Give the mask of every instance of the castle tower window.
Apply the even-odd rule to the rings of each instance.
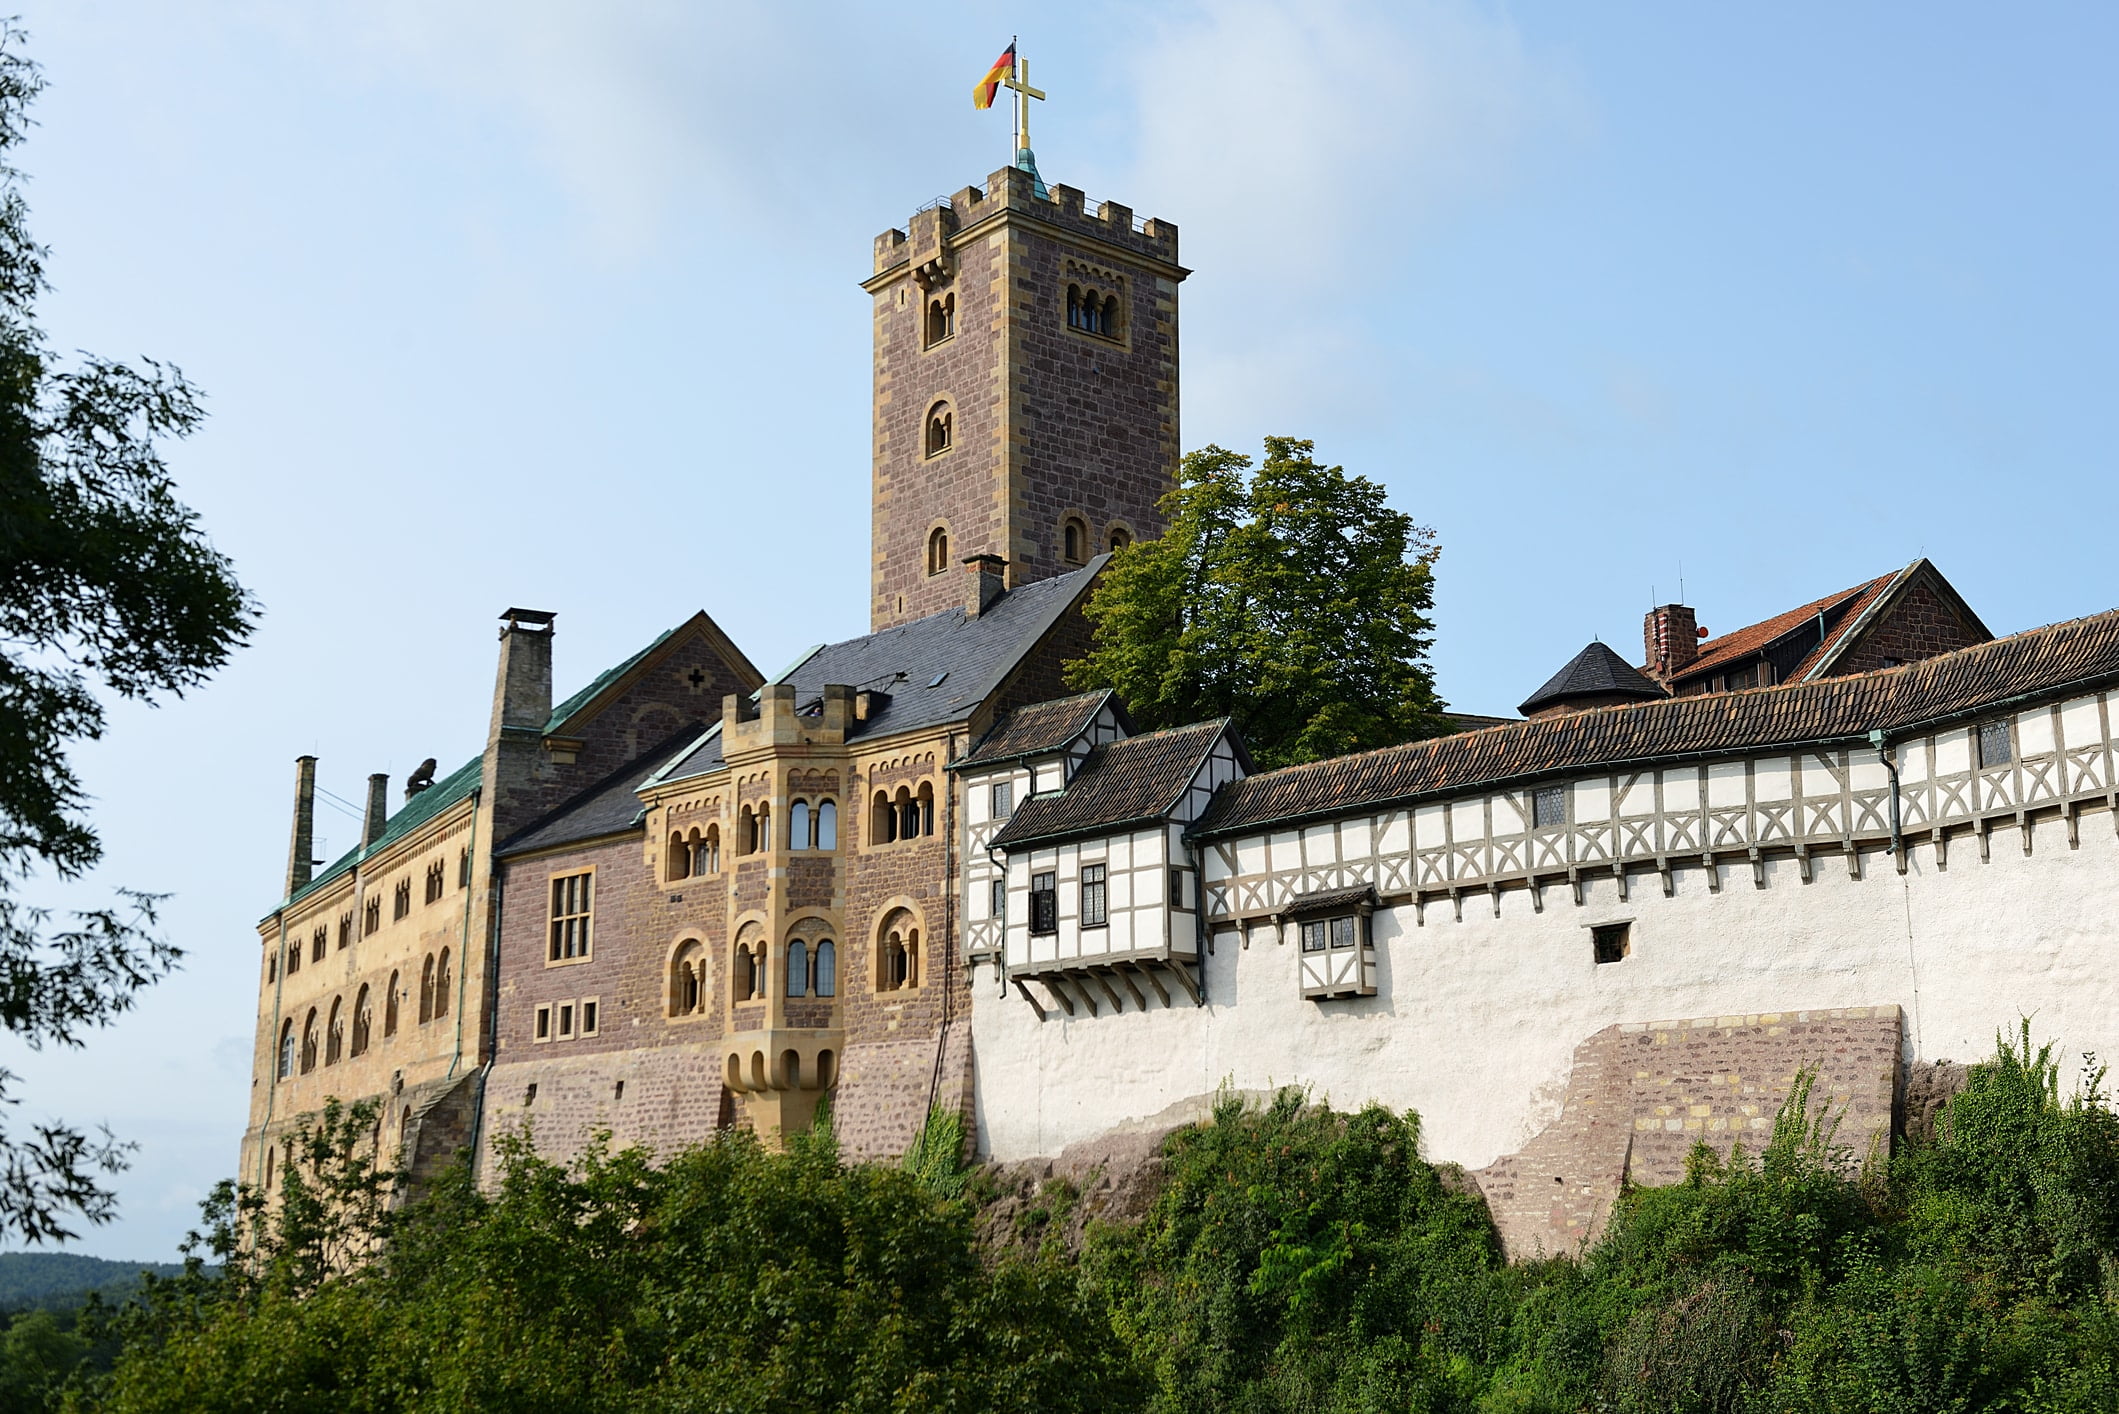
[[[418,1015],[419,1024],[425,1024],[432,1020],[435,1014],[434,1008],[435,988],[435,962],[431,953],[423,960]]]
[[[708,828],[695,853],[694,872],[719,873],[721,868],[719,831],[717,825]],[[699,861],[703,850],[703,870]]]
[[[704,993],[704,947],[695,939],[687,939],[674,953],[671,960],[667,1014],[673,1018],[687,1017],[701,1013]]]
[[[303,946],[298,938],[287,948],[286,969],[289,976],[299,971],[302,963],[303,955]]]
[[[270,983],[277,980],[279,955],[277,948],[267,957],[268,969],[266,982]]]
[[[748,944],[740,942],[735,947],[732,972],[732,1000],[739,1003],[756,999],[761,993],[758,961]]]
[[[372,1011],[369,987],[364,983],[358,991],[353,1011],[349,1053],[353,1057],[358,1057],[366,1053],[370,1047],[372,1034]]]
[[[590,956],[593,874],[584,872],[554,877],[551,882],[548,946],[548,963],[584,960]]]
[[[1977,729],[1977,743],[1979,764],[1983,768],[1991,768],[2009,764],[2012,760],[2012,747],[2008,721],[1982,723]]]
[[[677,882],[689,877],[692,871],[691,847],[683,837],[673,832],[670,837],[666,858],[665,879],[669,882]]]
[[[1132,542],[1131,533],[1122,527],[1114,527],[1109,534],[1109,549],[1114,553],[1126,549]]]
[[[836,804],[833,800],[825,799],[818,802],[816,807],[814,847],[824,851],[837,850]]]
[[[897,837],[897,814],[886,791],[878,790],[874,798],[870,831],[870,844],[882,844],[893,842]]]
[[[930,458],[948,451],[953,443],[953,413],[947,402],[938,402],[928,412],[925,425],[925,454]]]
[[[815,995],[822,997],[833,997],[836,992],[836,965],[835,944],[828,938],[819,941],[816,947],[815,964]]]
[[[916,798],[919,825],[918,834],[931,837],[934,833],[934,796],[932,784],[923,782],[919,788]]]
[[[925,340],[926,346],[931,347],[953,337],[955,330],[955,295],[951,292],[929,300],[927,305],[926,334]]]
[[[435,975],[436,979],[434,1013],[436,1020],[445,1017],[449,1012],[451,984],[451,962],[450,949],[444,947],[438,957]]]
[[[798,938],[788,944],[786,972],[786,995],[790,997],[802,997],[808,995],[809,981],[809,958],[807,944]]]
[[[1107,893],[1106,866],[1102,864],[1083,865],[1080,880],[1080,923],[1083,928],[1107,926]]]
[[[1077,519],[1069,517],[1062,525],[1062,553],[1066,563],[1080,564],[1085,562],[1085,549],[1087,542],[1086,527]]]
[[[813,848],[811,808],[808,801],[798,798],[790,804],[788,848],[792,850],[805,850]]]
[[[393,970],[390,977],[384,1004],[384,1021],[383,1034],[386,1039],[397,1035],[400,1006],[400,972]]]
[[[281,1029],[278,1050],[278,1079],[285,1080],[293,1075],[296,1062],[296,1041],[293,1022],[291,1018],[283,1022]]]
[[[393,893],[393,921],[401,920],[409,914],[411,907],[411,882],[408,875],[396,883]]]
[[[912,839],[920,834],[918,804],[907,788],[901,786],[896,794],[897,824],[893,839]]]
[[[874,974],[877,991],[902,990],[916,985],[918,973],[918,954],[920,933],[911,914],[900,909],[888,917],[879,931]]]
[[[1116,295],[1105,297],[1098,332],[1106,337],[1117,339],[1119,332],[1119,303]]]
[[[311,1073],[316,1067],[318,1059],[318,1011],[312,1007],[306,1017],[301,1048],[300,1070],[303,1075]]]
[[[325,1036],[324,1064],[328,1066],[337,1064],[344,1055],[344,1028],[342,999],[334,998],[329,1013]]]
[[[929,534],[927,552],[927,575],[934,576],[945,573],[949,567],[949,548],[946,528],[937,526]]]
[[[1067,293],[1067,323],[1070,328],[1082,328],[1082,294],[1079,286],[1070,284]]]
[[[363,936],[371,936],[379,930],[381,925],[381,899],[378,893],[367,898],[363,906]]]
[[[1051,934],[1057,932],[1057,904],[1056,875],[1050,871],[1033,875],[1030,893],[1030,931],[1034,934]]]
[[[353,939],[353,924],[352,915],[349,911],[340,915],[338,922],[337,941],[337,946],[341,949],[348,947]]]
[[[310,961],[322,963],[326,955],[328,940],[327,928],[319,927],[312,933],[311,944],[311,954]]]
[[[471,858],[470,851],[468,847],[459,850],[457,877],[457,886],[460,890],[469,887],[471,875]]]

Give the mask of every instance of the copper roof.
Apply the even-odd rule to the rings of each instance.
[[[1110,831],[1171,816],[1228,723],[1223,719],[1123,738],[1093,748],[1063,792],[1034,796],[1021,803],[991,843],[996,847],[1018,847],[1072,836]]]
[[[1455,735],[1251,776],[1225,786],[1195,829],[1202,836],[1224,835],[1529,779],[1579,773],[1672,758],[1728,755],[1861,739],[1876,728],[1898,736],[2009,703],[2119,679],[2119,609],[1991,641],[1908,665],[1852,676],[1599,709]]]

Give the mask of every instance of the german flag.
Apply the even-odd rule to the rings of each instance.
[[[1013,74],[1016,58],[1016,45],[1013,41],[974,88],[974,102],[976,110],[984,110],[990,108],[1002,80]]]

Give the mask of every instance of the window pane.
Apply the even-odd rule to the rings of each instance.
[[[1336,948],[1353,946],[1356,941],[1356,920],[1350,916],[1331,920],[1331,945]]]
[[[1982,724],[1979,729],[1978,738],[1980,764],[1986,768],[2007,764],[2012,760],[2011,745],[2008,725],[2006,721]]]
[[[1566,790],[1564,786],[1555,785],[1537,788],[1533,796],[1533,828],[1551,828],[1566,824]]]
[[[1013,783],[1005,781],[991,786],[991,814],[996,819],[1005,818],[1012,814],[1012,801]]]
[[[1326,927],[1323,921],[1312,921],[1301,924],[1301,944],[1304,951],[1323,951],[1326,946]]]
[[[816,995],[820,997],[835,996],[835,944],[827,938],[818,943],[816,953]]]
[[[786,995],[790,997],[801,997],[807,995],[808,977],[808,959],[806,943],[798,939],[789,945],[787,957]]]

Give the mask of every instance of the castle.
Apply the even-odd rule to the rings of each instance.
[[[1649,613],[1639,666],[1594,643],[1523,703],[1524,720],[1469,719],[1450,737],[1258,775],[1226,722],[1138,734],[1110,693],[1067,696],[1062,669],[1088,645],[1082,608],[1110,551],[1154,534],[1178,463],[1178,231],[1010,166],[878,237],[869,279],[875,349],[871,634],[814,649],[769,681],[702,611],[555,705],[551,612],[506,610],[487,741],[454,772],[416,777],[392,811],[387,778],[372,776],[361,844],[320,870],[312,859],[315,760],[300,757],[284,895],[261,920],[256,1053],[240,1177],[271,1193],[291,1128],[331,1096],[380,1102],[379,1139],[417,1176],[467,1150],[490,1176],[499,1134],[526,1128],[540,1152],[571,1155],[597,1132],[666,1151],[741,1124],[772,1140],[807,1126],[824,1098],[851,1155],[900,1153],[936,1105],[962,1114],[982,1157],[1048,1155],[1119,1123],[1187,1113],[1222,1085],[1307,1084],[1336,1103],[1418,1108],[1432,1156],[1474,1169],[1512,1252],[1573,1250],[1626,1184],[1674,1177],[1691,1143],[1760,1133],[1803,1065],[1844,1111],[1843,1141],[1885,1143],[1920,1099],[1925,1062],[1976,1055],[2019,1012],[2076,1046],[2112,1053],[2110,893],[2119,846],[2092,822],[2119,816],[2111,693],[2119,688],[2119,614],[1998,639],[1926,560],[1718,638],[1678,604]]]

